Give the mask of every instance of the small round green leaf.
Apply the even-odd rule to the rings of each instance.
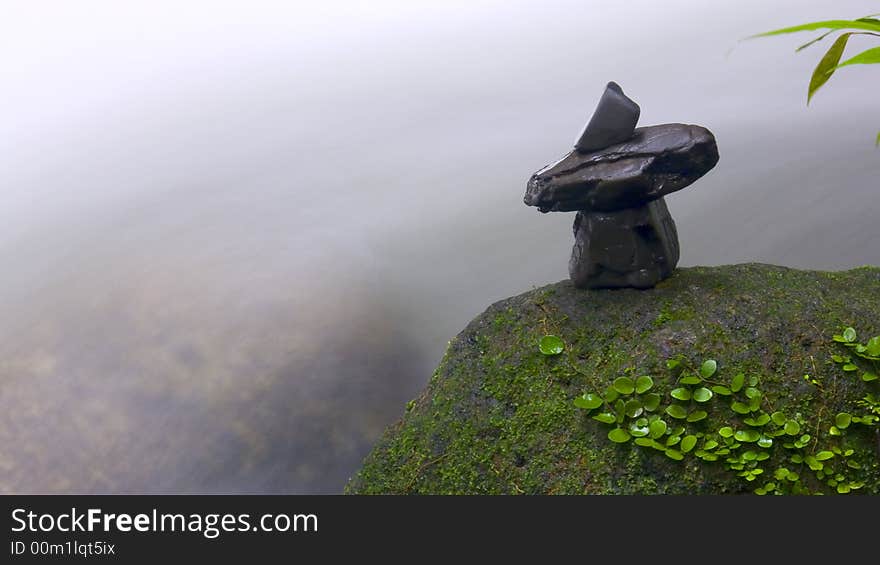
[[[750,406],[745,404],[741,402],[734,402],[731,406],[732,410],[740,414],[748,414],[751,410]]]
[[[652,442],[654,441],[649,438],[645,437],[636,437],[636,439],[634,439],[634,443],[640,446],[647,447],[652,446]]]
[[[632,436],[638,438],[647,436],[649,433],[649,427],[646,425],[639,425],[638,423],[634,423],[630,425],[629,432]]]
[[[693,391],[693,399],[697,402],[706,402],[712,398],[713,394],[711,390],[704,387],[700,387]]]
[[[843,365],[842,370],[847,372],[851,372],[859,370],[857,366],[851,363],[847,364]]]
[[[704,419],[708,416],[707,412],[702,410],[696,410],[689,413],[687,417],[687,422],[695,422],[700,421]]]
[[[846,327],[842,335],[845,341],[851,343],[856,340],[857,336],[855,329],[851,327]]]
[[[718,430],[718,434],[722,437],[727,438],[731,437],[734,435],[734,431],[732,427],[726,426],[724,427],[723,427]]]
[[[673,418],[682,419],[686,418],[688,412],[682,406],[678,405],[671,405],[666,409],[666,413]]]
[[[771,418],[774,424],[778,426],[782,426],[786,423],[786,418],[783,412],[779,411],[771,413]]]
[[[649,431],[650,437],[656,439],[662,436],[667,430],[667,425],[664,420],[659,419],[654,421],[649,424]]]
[[[608,434],[608,438],[612,441],[616,443],[624,443],[628,441],[631,437],[629,433],[625,430],[621,428],[616,428],[611,430]]]
[[[732,392],[729,388],[724,386],[717,385],[710,388],[716,394],[724,396],[728,396],[732,394]]]
[[[797,435],[800,431],[800,425],[797,421],[793,420],[787,420],[784,426],[785,433],[792,436]]]
[[[732,392],[738,392],[743,387],[745,380],[745,376],[743,373],[739,373],[732,379],[730,388]]]
[[[719,445],[717,441],[713,440],[709,439],[711,440],[707,440],[703,446],[704,451],[705,450],[711,450],[715,448]]]
[[[591,393],[584,393],[583,395],[575,398],[574,405],[579,408],[590,410],[600,407],[603,403],[602,398],[595,394]]]
[[[737,441],[744,442],[755,442],[762,436],[755,430],[747,429],[745,430],[739,430],[735,432],[734,437]]]
[[[643,407],[648,411],[652,411],[656,410],[659,406],[661,400],[661,396],[656,393],[649,393],[644,396],[643,401]]]
[[[554,335],[545,335],[540,339],[539,348],[542,354],[547,355],[559,355],[564,349],[564,342],[558,337]]]
[[[638,400],[633,399],[626,401],[624,411],[628,417],[632,418],[636,418],[643,413],[643,408],[641,404]]]
[[[605,401],[610,404],[619,398],[619,393],[615,390],[613,386],[609,386],[606,390],[604,396]]]
[[[681,452],[678,451],[673,449],[666,449],[665,454],[670,458],[674,460],[678,460],[679,461],[683,459],[684,457]]]
[[[815,458],[820,461],[822,461],[830,459],[834,457],[834,453],[830,451],[824,450],[826,451],[820,451],[816,453]]]
[[[702,380],[698,377],[693,375],[688,375],[683,377],[678,381],[682,384],[700,384]]]
[[[865,372],[861,377],[861,379],[865,382],[869,382],[878,380],[879,376],[875,373],[869,372]]]
[[[686,388],[676,388],[671,391],[670,394],[673,398],[684,401],[690,400],[692,395],[690,390]]]
[[[692,435],[686,435],[681,441],[680,448],[683,453],[687,453],[687,452],[691,451],[696,444],[697,440],[696,436]]]
[[[617,419],[614,413],[607,412],[600,413],[591,417],[596,420],[608,424],[615,423]]]
[[[761,436],[757,441],[757,445],[763,448],[770,448],[773,444],[773,440],[770,438],[765,436]]]
[[[753,387],[747,387],[745,391],[746,396],[750,399],[752,399],[760,396],[761,394],[759,390]]]
[[[636,379],[635,386],[635,391],[639,394],[644,393],[651,389],[653,385],[653,379],[649,376],[641,376]]]
[[[613,386],[615,390],[619,393],[623,395],[628,395],[632,393],[635,389],[635,384],[632,378],[626,377],[619,377],[613,382]]]
[[[717,363],[714,359],[710,359],[703,362],[700,368],[700,373],[703,378],[707,379],[711,377],[716,372],[717,368]]]
[[[850,425],[852,418],[851,414],[843,412],[837,414],[835,418],[835,425],[840,429],[846,429]]]

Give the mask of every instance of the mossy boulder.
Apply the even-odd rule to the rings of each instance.
[[[567,280],[497,302],[476,318],[452,341],[424,393],[408,404],[401,420],[387,430],[344,491],[351,494],[702,494],[751,493],[772,481],[778,493],[834,493],[839,490],[868,494],[880,493],[878,424],[852,423],[832,434],[836,414],[845,413],[858,418],[871,412],[861,401],[869,392],[880,398],[880,381],[866,382],[860,377],[876,363],[852,355],[857,370],[843,370],[841,359],[855,350],[831,339],[847,326],[855,329],[861,342],[880,333],[880,267],[863,267],[839,272],[807,271],[762,264],[682,268],[652,289],[578,290]],[[661,406],[640,416],[656,414],[672,428],[686,427],[679,437],[694,436],[697,443],[688,450],[668,432],[656,438],[661,448],[609,441],[608,433],[615,427],[590,417],[608,406],[589,412],[574,406],[574,399],[587,391],[603,395],[616,378],[652,376],[652,392],[661,394]],[[740,373],[746,379],[742,389],[728,396],[720,388],[707,403],[674,400],[670,394],[674,388],[725,387]],[[727,439],[717,433],[725,425],[736,431],[754,430],[772,441],[772,446]],[[731,410],[734,401],[750,404],[745,393],[753,376],[762,395],[749,414]],[[695,374],[706,359],[715,359],[718,368],[707,381],[683,386],[682,378]],[[540,339],[548,333],[560,337],[566,346],[560,355],[544,355],[539,349]],[[691,422],[670,416],[663,407],[679,404],[689,415],[704,407],[707,417]],[[778,413],[800,425],[795,434],[779,418],[759,426],[760,415]],[[730,451],[711,462],[709,440]],[[814,457],[825,450],[821,460],[823,470],[810,469]],[[621,427],[627,428],[635,419],[626,417]],[[749,480],[745,471],[762,469]],[[670,369],[667,361],[678,359],[679,365]]]

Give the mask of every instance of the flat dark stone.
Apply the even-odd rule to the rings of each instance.
[[[679,259],[679,247],[676,226],[662,197],[640,207],[611,212],[579,212],[575,218],[574,229],[575,240],[569,265],[570,278],[576,287],[589,289],[626,287],[643,289],[652,287],[672,274]]]
[[[557,162],[538,171],[528,181],[524,201],[526,205],[538,207],[541,212],[558,211],[612,211],[636,207],[686,187],[710,170],[717,163],[719,156],[714,136],[708,129],[695,125],[673,123],[636,128],[632,137],[627,141],[589,153],[573,151]]]
[[[588,152],[607,147],[627,140],[632,136],[638,121],[640,113],[640,109],[638,105],[624,94],[620,86],[614,82],[609,82],[599,101],[593,115],[575,144],[575,149],[582,152]]]

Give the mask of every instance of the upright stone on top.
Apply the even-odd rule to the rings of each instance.
[[[714,167],[719,158],[715,138],[709,130],[700,126],[675,123],[636,128],[639,106],[627,97],[616,83],[610,82],[606,89],[593,116],[576,143],[575,149],[558,161],[536,172],[528,181],[524,202],[543,211],[578,211],[574,225],[575,243],[569,265],[570,278],[578,288],[649,288],[672,274],[679,258],[679,247],[676,228],[663,197],[688,186]]]
[[[632,135],[638,121],[640,113],[640,107],[625,95],[619,85],[613,81],[608,83],[592,117],[574,145],[579,152],[587,152],[606,147],[629,139]]]

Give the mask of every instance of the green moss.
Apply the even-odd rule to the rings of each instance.
[[[726,374],[759,374],[769,402],[783,409],[810,413],[842,411],[855,389],[828,360],[831,351],[826,339],[844,324],[862,328],[865,335],[880,334],[880,269],[871,267],[836,273],[794,270],[769,265],[749,264],[680,269],[652,290],[582,291],[565,281],[516,296],[492,305],[450,342],[446,354],[423,394],[412,402],[399,422],[387,430],[346,488],[347,493],[469,493],[506,494],[717,493],[750,492],[742,480],[702,466],[672,461],[659,452],[608,442],[606,427],[572,408],[571,400],[586,390],[604,390],[618,375],[652,374],[658,389],[668,391],[671,383],[664,361],[681,353],[693,365],[712,355]],[[543,356],[537,349],[538,340],[548,332],[565,340],[566,350],[559,356]],[[802,377],[806,372],[823,382],[823,395]],[[720,424],[721,420],[711,416],[704,422],[706,429]],[[870,444],[871,438],[852,437],[852,441]],[[877,492],[877,482],[861,492]],[[876,470],[876,460],[864,464]]]

